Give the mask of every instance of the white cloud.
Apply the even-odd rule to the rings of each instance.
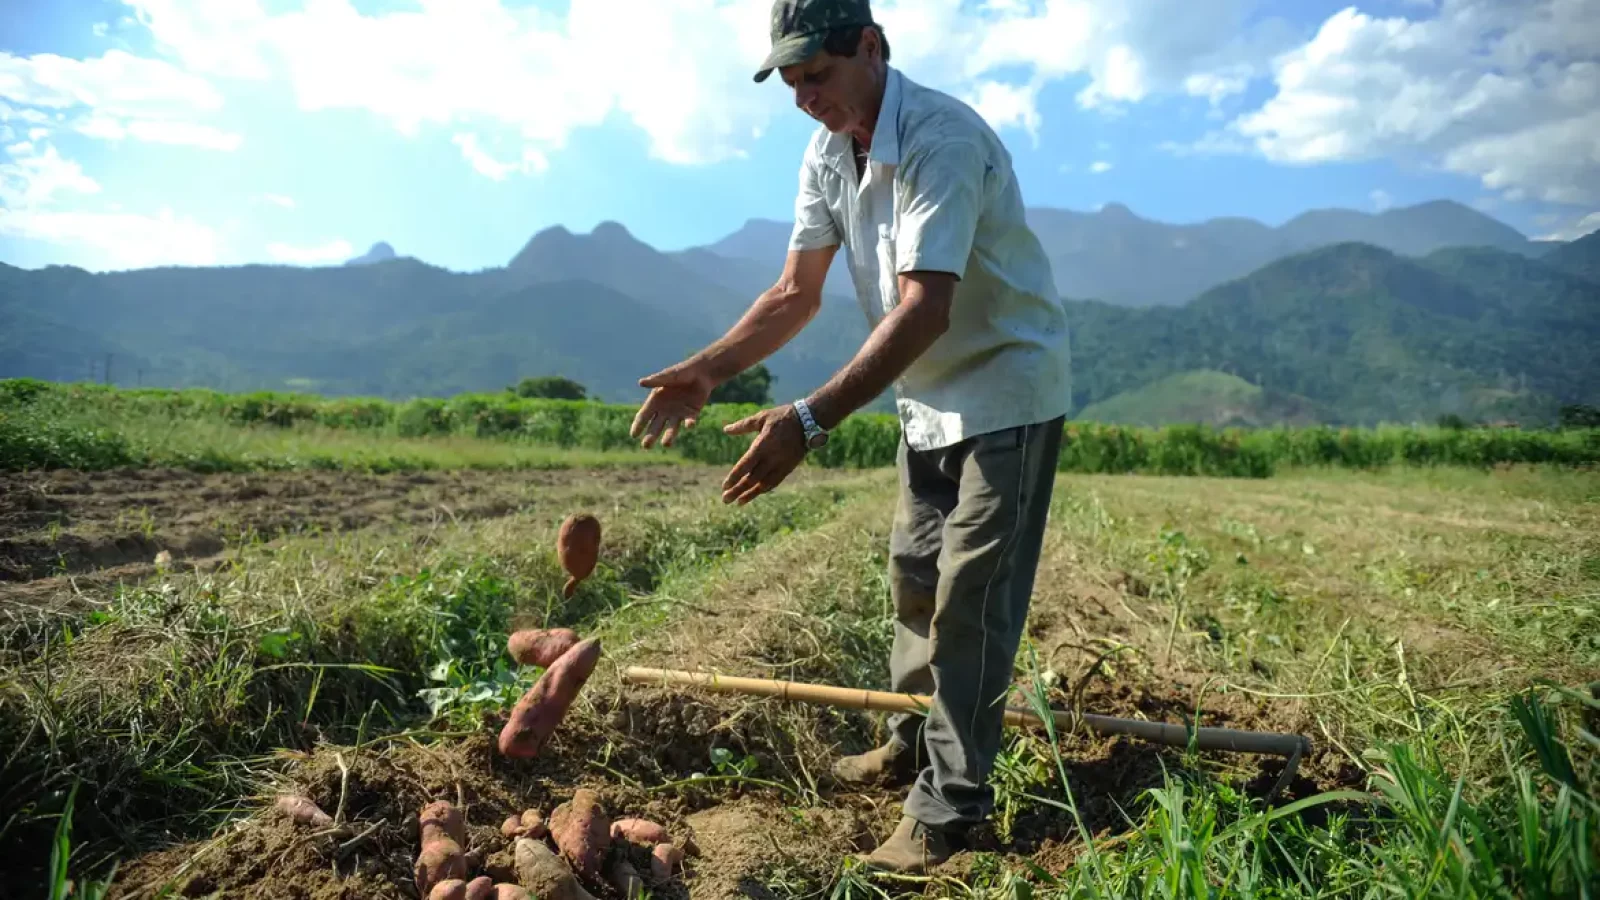
[[[303,110],[364,110],[411,137],[430,127],[476,136],[479,153],[462,152],[469,164],[489,177],[544,170],[539,161],[563,148],[571,132],[620,116],[645,132],[652,156],[674,163],[697,164],[739,158],[774,117],[796,115],[780,81],[754,85],[750,78],[767,49],[770,0],[570,0],[564,14],[492,0],[419,0],[403,9],[366,14],[348,0],[309,0],[295,11],[272,11],[256,0],[126,0],[163,50],[195,74],[218,78],[283,79]],[[1162,90],[1221,100],[1264,73],[1269,54],[1286,45],[1281,22],[1253,20],[1255,0],[1225,0],[1176,6],[1163,0],[1099,3],[1082,0],[878,0],[874,13],[885,24],[896,64],[913,77],[968,99],[996,127],[1039,132],[1039,89],[1049,81],[1088,75],[1079,102],[1108,112]],[[514,140],[523,146],[508,152],[483,149]]]
[[[148,142],[191,146],[222,151],[236,150],[242,142],[241,135],[198,123],[152,120],[137,120],[123,121],[97,113],[76,123],[75,129],[82,134],[104,140],[119,141],[129,137]]]
[[[1183,88],[1186,93],[1193,96],[1206,98],[1213,108],[1220,105],[1222,101],[1229,97],[1243,92],[1247,89],[1251,74],[1248,66],[1235,65],[1225,70],[1194,73],[1183,80]]]
[[[1113,163],[1103,160],[1099,160],[1092,163],[1089,168],[1090,172],[1097,174],[1103,173],[1113,168]]]
[[[1393,205],[1393,198],[1388,192],[1382,189],[1375,189],[1369,193],[1369,198],[1375,211],[1382,212]]]
[[[336,239],[316,246],[302,247],[277,242],[269,243],[267,249],[269,256],[276,261],[296,265],[316,265],[346,261],[355,255],[354,247],[345,239]]]
[[[268,193],[262,195],[261,199],[265,202],[287,209],[292,209],[296,207],[296,202],[292,197],[276,194]]]
[[[80,60],[47,53],[24,58],[0,50],[0,97],[28,106],[65,109],[84,105],[110,114],[127,116],[160,113],[175,107],[193,110],[215,110],[223,105],[222,95],[207,81],[164,61],[134,56],[120,50],[110,50],[100,57]]]
[[[107,263],[103,268],[139,268],[160,265],[204,265],[217,261],[218,238],[210,228],[186,217],[176,217],[170,209],[163,208],[154,216],[117,212],[26,210],[0,209],[0,235],[65,244],[85,245],[94,248]]]
[[[1011,127],[1020,127],[1033,139],[1036,147],[1040,119],[1036,101],[1038,85],[1017,85],[994,81],[982,81],[963,99],[996,130]]]
[[[101,186],[74,161],[63,159],[54,146],[23,142],[5,147],[7,160],[0,164],[0,236],[91,247],[112,267],[139,267],[164,264],[203,264],[215,261],[219,242],[213,230],[188,218],[179,218],[166,208],[153,216],[125,212],[116,203],[108,203],[105,211],[63,208],[70,201],[101,193]]]
[[[69,116],[70,127],[87,136],[110,140],[132,139],[169,144],[180,144],[216,150],[231,150],[239,147],[242,137],[192,120],[222,108],[223,95],[203,78],[164,61],[134,56],[121,50],[111,50],[99,57],[77,60],[53,54],[37,54],[26,58],[0,51],[0,97],[7,101],[0,113],[0,120],[12,116],[14,103],[23,108],[13,112],[26,121],[42,124],[50,121],[47,109]]]
[[[1562,227],[1557,228],[1549,233],[1539,236],[1538,240],[1550,240],[1571,241],[1600,230],[1600,211],[1595,211],[1584,215]]]
[[[1386,158],[1420,162],[1471,178],[1509,198],[1526,196],[1561,205],[1600,202],[1600,64],[1592,47],[1600,35],[1600,5],[1588,0],[1444,0],[1437,15],[1429,19],[1379,18],[1348,8],[1330,17],[1309,42],[1274,61],[1277,94],[1257,110],[1238,117],[1229,127],[1269,160],[1293,165]]]
[[[41,149],[29,141],[5,147],[9,161],[0,164],[0,205],[11,211],[35,208],[51,203],[61,193],[88,194],[98,193],[101,189],[97,182],[85,175],[77,163],[61,158],[55,147],[47,145]]]
[[[501,162],[480,146],[476,135],[469,133],[458,133],[452,137],[452,142],[459,147],[463,156],[476,171],[493,180],[499,181],[516,172],[527,174],[541,173],[548,169],[548,162],[542,153],[531,147],[523,148],[521,160],[513,162]]]

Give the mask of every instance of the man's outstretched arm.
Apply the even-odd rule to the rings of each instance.
[[[838,245],[789,252],[781,275],[773,287],[762,293],[741,318],[725,335],[687,360],[641,379],[639,384],[652,390],[636,415],[629,432],[648,449],[660,437],[664,446],[672,446],[680,429],[693,427],[715,387],[771,355],[795,336],[814,316],[820,306],[823,282]]]
[[[830,430],[885,390],[948,329],[952,302],[957,281],[955,274],[944,272],[910,272],[899,275],[900,302],[876,327],[852,360],[806,401],[820,427]]]
[[[790,251],[786,258],[784,269],[777,282],[761,295],[725,335],[684,363],[701,369],[716,383],[724,382],[767,358],[795,337],[812,319],[820,308],[825,277],[838,248],[834,245],[812,250]]]

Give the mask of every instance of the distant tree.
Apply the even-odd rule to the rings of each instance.
[[[764,364],[758,364],[742,372],[713,390],[708,403],[747,403],[763,405],[771,405],[770,388],[773,378]]]
[[[519,397],[530,398],[581,400],[588,399],[585,386],[566,378],[557,376],[542,376],[522,379],[519,383],[507,389]]]
[[[1437,426],[1444,429],[1457,430],[1463,430],[1469,427],[1470,423],[1458,414],[1450,413],[1439,416],[1437,420]]]
[[[1561,428],[1579,429],[1600,428],[1600,409],[1586,404],[1570,404],[1562,407],[1560,411]]]

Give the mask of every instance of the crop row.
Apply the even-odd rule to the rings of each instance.
[[[379,399],[322,397],[279,393],[226,394],[207,390],[131,389],[0,379],[0,454],[11,456],[0,468],[47,467],[57,444],[92,454],[98,442],[116,442],[115,429],[52,428],[42,423],[88,412],[116,421],[145,417],[279,427],[316,426],[409,438],[447,435],[518,440],[550,447],[616,451],[637,445],[630,431],[637,407],[622,404],[521,398],[506,394],[483,394],[393,402]],[[1590,465],[1600,461],[1600,430],[1532,431],[1511,429],[1407,427],[1347,428],[1326,426],[1256,429],[1218,429],[1195,425],[1142,428],[1069,421],[1057,466],[1060,471],[1267,477],[1280,467],[1318,466],[1372,468],[1393,465],[1454,465],[1485,467],[1511,463]],[[894,463],[900,439],[899,422],[890,414],[857,414],[844,422],[811,461],[823,467],[881,467]],[[679,435],[674,451],[693,461],[730,464],[745,451],[749,438],[724,435],[722,426],[756,410],[753,406],[727,405],[710,407],[696,427]]]

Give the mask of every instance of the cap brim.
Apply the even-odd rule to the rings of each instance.
[[[754,77],[754,81],[759,82],[766,80],[774,69],[804,62],[821,50],[826,36],[826,32],[814,32],[783,39],[774,45],[771,51]]]

